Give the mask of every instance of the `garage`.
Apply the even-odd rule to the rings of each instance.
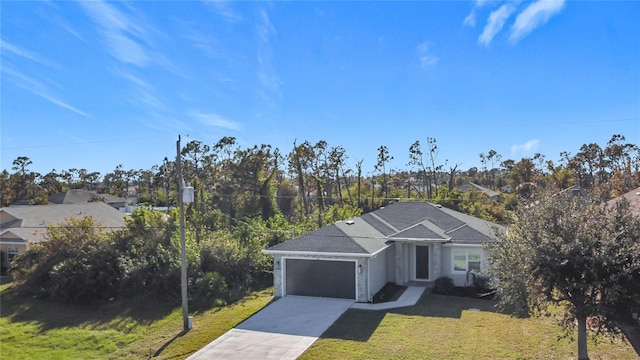
[[[352,299],[356,299],[356,284],[355,261],[323,260],[297,259],[285,259],[285,286],[287,295],[294,295]]]

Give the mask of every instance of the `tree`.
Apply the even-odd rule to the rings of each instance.
[[[570,326],[577,322],[578,328],[578,359],[587,359],[587,321],[599,331],[606,329],[617,329],[614,323],[630,317],[630,311],[639,309],[640,281],[640,219],[631,215],[627,202],[622,201],[613,206],[607,206],[594,200],[565,196],[553,196],[519,208],[509,231],[498,236],[499,240],[491,245],[491,270],[497,281],[499,299],[503,306],[512,308],[521,315],[527,315],[531,309],[545,313],[551,303],[563,310],[563,325]]]
[[[25,191],[24,197],[28,198],[28,194],[27,189],[28,189],[27,178],[27,167],[33,163],[29,158],[24,156],[20,156],[13,161],[13,165],[12,169],[20,173],[20,186],[16,192],[16,198],[20,198],[22,190],[23,188]]]
[[[439,151],[437,144],[436,139],[431,137],[427,137],[427,147],[428,152],[426,161],[419,141],[415,141],[409,148],[409,156],[410,160],[407,165],[413,165],[418,166],[418,171],[422,173],[426,181],[427,195],[428,199],[432,199],[434,195],[434,191],[438,183],[438,174],[444,167],[447,161],[445,159],[445,164],[436,165],[436,161]],[[425,185],[423,180],[421,187]],[[419,189],[420,196],[422,197],[421,191]]]
[[[381,171],[383,176],[382,188],[384,192],[384,204],[386,205],[388,202],[388,187],[387,180],[386,165],[389,161],[393,160],[393,156],[390,156],[388,149],[386,146],[383,145],[378,148],[378,161],[375,167],[375,171]],[[372,189],[373,192],[376,189]]]

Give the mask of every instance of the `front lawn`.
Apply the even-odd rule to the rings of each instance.
[[[300,359],[390,359],[394,358],[407,359],[568,359],[577,357],[577,344],[564,336],[563,330],[549,318],[518,319],[494,311],[494,301],[432,294],[426,291],[416,306],[385,311],[349,310],[324,333],[303,355]],[[591,359],[638,359],[637,355],[626,339],[611,339],[601,336],[589,342],[589,352]],[[482,311],[469,311],[475,308]]]
[[[262,308],[272,299],[272,290],[267,290],[256,293],[230,306],[210,309],[194,315],[194,327],[185,335],[179,336],[182,329],[182,308],[155,298],[140,298],[134,301],[118,302],[98,307],[79,307],[18,296],[7,284],[0,288],[1,305],[0,328],[0,359],[146,359],[152,357],[159,359],[184,359]]]

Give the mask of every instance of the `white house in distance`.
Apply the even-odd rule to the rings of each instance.
[[[0,208],[0,249],[2,253],[1,263],[5,266],[11,258],[24,251],[29,243],[46,241],[45,231],[49,225],[55,225],[65,222],[71,218],[83,219],[88,216],[92,216],[96,223],[101,223],[106,228],[113,230],[125,227],[125,215],[113,207],[102,202],[91,202],[87,203],[46,205],[29,205]]]
[[[399,202],[353,219],[338,222],[269,248],[263,251],[274,256],[274,292],[276,297],[294,295],[328,297],[353,299],[357,302],[370,302],[375,294],[388,282],[404,285],[411,283],[429,283],[442,276],[450,276],[458,287],[466,285],[468,271],[482,271],[487,265],[488,252],[483,245],[495,239],[496,231],[505,231],[502,226],[427,202]]]

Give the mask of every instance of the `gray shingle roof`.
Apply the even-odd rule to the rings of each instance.
[[[357,253],[368,253],[365,249],[334,224],[331,224],[289,241],[273,246],[268,250],[279,251],[314,252],[341,253],[348,253],[352,254]]]
[[[446,208],[442,208],[426,202],[400,202],[347,221],[341,221],[267,249],[267,251],[343,253],[347,254],[373,254],[387,246],[391,241],[438,241],[465,244],[481,244],[492,239],[494,235],[494,228],[505,229],[496,224]]]
[[[85,203],[90,202],[92,197],[97,197],[104,198],[108,204],[127,204],[127,199],[111,195],[112,194],[98,194],[97,191],[92,191],[80,189],[72,189],[48,196],[48,202],[55,204],[72,204]]]
[[[387,225],[378,218],[371,213],[363,214],[360,218],[362,219],[381,233],[385,235],[385,236],[389,236],[397,231],[393,229]]]
[[[94,203],[43,205],[13,206],[0,209],[0,225],[3,236],[3,239],[10,238],[8,232],[21,237],[26,240],[36,241],[40,241],[44,240],[44,234],[48,226],[62,223],[71,218],[82,219],[90,215],[97,222],[101,223],[105,227],[111,229],[123,228],[125,225],[125,215],[107,204],[100,202],[92,202]]]

